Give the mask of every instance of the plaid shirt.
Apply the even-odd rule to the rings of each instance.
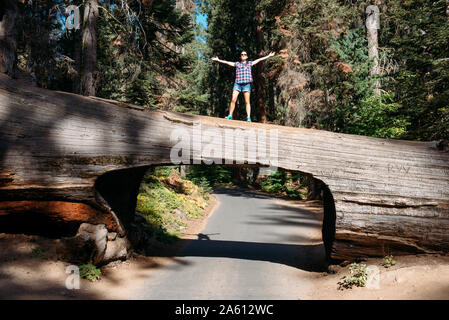
[[[248,62],[244,64],[240,62],[235,62],[236,72],[236,78],[235,83],[240,84],[253,82],[252,73],[251,74],[252,61],[246,61]]]

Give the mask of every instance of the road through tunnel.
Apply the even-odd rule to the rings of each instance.
[[[151,256],[170,256],[174,253],[166,247],[176,241],[187,244],[181,233],[187,226],[182,224],[197,219],[196,213],[186,202],[189,197],[199,197],[193,201],[201,204],[201,196],[196,195],[196,190],[203,190],[217,194],[225,194],[233,199],[245,199],[243,206],[250,206],[249,212],[242,208],[235,208],[245,214],[257,216],[259,213],[249,204],[256,199],[279,199],[293,203],[290,199],[307,202],[308,189],[304,183],[310,180],[308,175],[302,173],[279,170],[279,174],[259,175],[259,167],[207,165],[194,165],[190,166],[160,166],[142,167],[132,174],[132,169],[108,174],[98,180],[96,186],[99,192],[111,208],[117,212],[117,216],[127,228],[127,234],[139,251]],[[296,247],[297,250],[323,250],[329,259],[335,234],[335,208],[331,191],[322,181],[317,181],[320,186],[319,199],[314,201],[314,205],[318,205],[322,213],[317,215],[301,208],[289,207],[284,209],[274,206],[267,208],[268,212],[266,216],[254,220],[254,225],[267,223],[288,225],[305,224],[307,228],[319,228],[321,235],[318,244],[315,240],[314,246],[303,246],[300,241]],[[308,231],[299,228],[295,231],[290,228],[283,238],[292,238],[297,237],[307,241]],[[208,255],[221,255],[220,248],[234,242],[218,241],[216,247],[210,247]],[[241,249],[233,253],[243,259],[251,259],[255,253]],[[284,250],[285,245],[295,247],[294,242],[282,243],[282,240],[273,240],[268,246],[278,246]],[[193,241],[215,240],[213,236],[203,236],[202,230],[198,235],[198,239],[188,240]],[[118,190],[125,190],[124,185],[132,186],[132,191],[120,195]],[[236,185],[235,177],[242,178],[242,168],[245,178],[240,185]],[[288,177],[283,183],[282,188],[278,185],[279,176]],[[286,257],[278,260],[293,265],[292,259]],[[242,241],[242,248],[250,248],[249,243]],[[260,259],[272,259],[262,253]],[[281,188],[283,192],[274,192],[273,188]],[[297,179],[302,174],[303,185]],[[226,202],[226,205],[232,206],[232,202]],[[138,187],[139,178],[143,180]],[[234,183],[233,189],[227,189]],[[292,255],[294,251],[285,251]],[[307,266],[313,271],[314,266]]]

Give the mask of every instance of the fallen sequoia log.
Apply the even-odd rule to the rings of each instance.
[[[134,218],[137,192],[142,177],[149,165],[177,163],[189,164],[217,162],[240,163],[244,160],[257,166],[269,165],[310,174],[324,183],[324,207],[323,238],[327,252],[331,257],[341,259],[368,256],[445,251],[449,250],[449,154],[444,143],[388,140],[308,129],[294,128],[145,109],[117,102],[34,88],[0,74],[0,216],[15,213],[29,214],[38,212],[52,215],[62,221],[83,222],[106,225],[108,231],[125,236]],[[254,158],[254,144],[258,148]]]

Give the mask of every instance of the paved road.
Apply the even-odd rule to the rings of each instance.
[[[209,219],[205,228],[196,240],[192,240],[181,252],[175,261],[154,273],[151,277],[144,280],[141,288],[131,299],[300,299],[307,298],[307,293],[312,287],[315,273],[310,271],[322,271],[324,260],[324,250],[323,245],[309,242],[308,235],[320,229],[320,224],[313,213],[307,211],[281,205],[270,198],[241,189],[228,189],[222,188],[214,192],[221,203]]]

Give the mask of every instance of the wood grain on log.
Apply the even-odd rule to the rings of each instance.
[[[144,110],[72,94],[33,88],[0,74],[0,201],[58,201],[83,203],[117,217],[119,228],[124,233],[135,206],[135,197],[142,174],[147,166],[172,163],[170,152],[179,141],[170,139],[174,129],[188,137],[189,147],[194,148],[199,138],[210,151],[244,146],[242,150],[234,149],[234,158],[229,152],[213,153],[207,157],[201,157],[201,152],[191,151],[188,158],[191,164],[206,160],[229,161],[248,159],[247,155],[252,146],[246,139],[236,143],[224,138],[252,131],[256,133],[267,133],[267,155],[274,154],[280,168],[308,173],[325,183],[329,190],[326,216],[330,217],[334,209],[335,221],[328,219],[328,225],[335,223],[335,235],[326,232],[327,246],[331,240],[330,254],[336,258],[353,257],[359,255],[377,255],[419,252],[447,251],[449,247],[449,152],[438,149],[438,142],[421,142],[390,140],[307,129],[295,128],[152,110]],[[256,158],[256,165],[269,165],[269,156]],[[269,143],[270,134],[275,132],[277,145]]]

